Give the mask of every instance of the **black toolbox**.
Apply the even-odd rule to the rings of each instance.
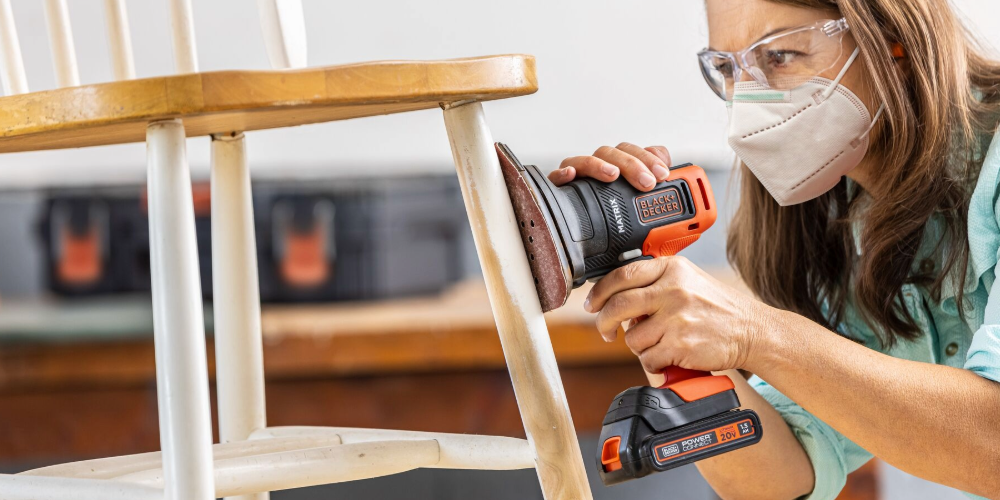
[[[463,278],[471,245],[462,242],[471,238],[456,177],[442,175],[399,178],[253,182],[253,194],[261,296],[263,302],[292,302],[368,300],[438,292]],[[63,296],[85,296],[150,290],[148,227],[144,186],[47,190],[38,229],[44,252],[48,290]],[[205,183],[194,185],[195,213],[203,295],[211,298],[211,227],[209,189]]]

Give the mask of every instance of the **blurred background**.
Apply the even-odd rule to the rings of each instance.
[[[254,184],[267,374],[268,422],[273,425],[332,425],[524,436],[481,280],[440,114],[428,111],[246,134]],[[144,190],[145,146],[135,145],[4,155],[0,160],[0,471],[11,472],[66,461],[158,449]],[[709,170],[723,213],[735,206],[730,180],[732,156],[725,143],[725,107],[704,85],[693,55],[707,43],[702,2],[563,0],[510,0],[501,4],[457,0],[340,2],[304,0],[311,67],[387,59],[438,59],[507,53],[535,54],[540,88],[536,95],[484,105],[496,140],[508,143],[521,159],[549,171],[563,158],[624,141],[670,147],[676,162],[696,162]],[[593,458],[601,419],[614,394],[645,379],[622,342],[609,346],[599,340],[576,295],[570,305],[549,315],[548,323],[586,461]],[[541,498],[534,471],[475,473],[420,470],[389,478],[275,493],[274,498]],[[269,69],[255,4],[246,0],[194,1],[194,15],[200,70]],[[129,0],[128,9],[139,78],[173,73],[166,2]],[[112,81],[101,0],[71,0],[69,6],[83,84]],[[875,462],[854,475],[842,499],[962,499],[956,492],[918,480]],[[31,90],[56,87],[41,1],[12,0]],[[608,490],[593,476],[595,498],[716,498],[692,466]],[[208,192],[209,140],[189,139],[188,156],[194,175],[204,295],[211,304]],[[989,44],[1000,42],[1000,5],[984,0],[955,0],[974,30]],[[685,254],[720,277],[733,279],[724,256],[724,221]]]

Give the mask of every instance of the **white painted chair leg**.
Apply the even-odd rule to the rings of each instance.
[[[78,68],[68,9],[65,0],[45,0],[45,13],[48,27],[48,31],[57,83],[58,87],[75,87],[80,85]]]
[[[535,289],[491,135],[480,102],[445,108],[444,117],[454,158],[499,334],[525,429],[536,455],[536,467],[546,500],[583,500],[592,498],[579,446],[547,329]]]
[[[184,127],[179,119],[150,123],[147,129],[148,201],[155,348],[160,435],[167,500],[214,500],[211,425],[203,312],[190,175],[186,155]]]
[[[124,0],[105,0],[105,14],[106,26],[113,70],[116,80],[129,80],[136,78],[134,63],[134,59],[127,12]]]
[[[246,158],[244,135],[240,133],[212,137],[212,236],[214,315],[217,391],[220,444],[246,440],[253,432],[266,428],[266,416],[259,288],[250,174]],[[267,492],[237,497],[241,500],[267,500]]]
[[[0,0],[0,79],[3,85],[5,96],[27,93],[28,88],[20,46],[12,10],[10,0]]]

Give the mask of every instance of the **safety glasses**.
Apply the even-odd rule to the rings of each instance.
[[[744,80],[744,71],[756,82],[776,90],[789,90],[831,69],[840,59],[843,53],[843,38],[849,27],[845,19],[838,20],[823,20],[810,25],[788,30],[769,36],[738,52],[724,52],[705,49],[698,54],[701,69],[706,82],[719,97],[725,100],[731,100],[736,83]]]

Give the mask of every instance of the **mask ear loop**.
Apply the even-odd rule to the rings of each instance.
[[[851,142],[851,146],[856,149],[871,132],[874,128],[878,120],[882,115],[886,107],[885,103],[883,103],[878,110],[867,130],[860,135]]]
[[[860,47],[857,47],[842,69],[839,74],[826,91],[821,95],[821,99],[817,102],[821,103],[828,99],[839,86],[841,81],[845,76],[850,67],[851,67],[860,54]]]
[[[841,81],[844,77],[849,69],[860,55],[860,47],[857,47],[842,69],[839,74],[826,91],[821,95],[822,99],[818,101],[821,103],[828,99],[839,86]],[[886,107],[885,103],[882,103],[871,123],[868,127],[865,132],[861,134],[851,142],[851,146],[856,149],[874,128],[878,120],[882,115]]]

